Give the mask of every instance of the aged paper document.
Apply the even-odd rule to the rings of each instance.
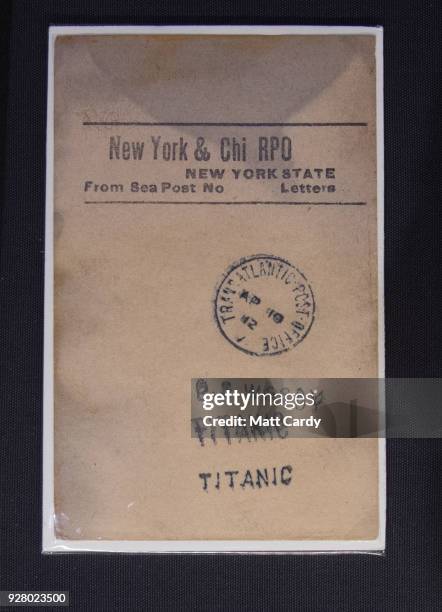
[[[199,440],[190,436],[190,381],[204,377],[267,378],[375,378],[382,375],[380,268],[379,135],[377,73],[378,36],[368,28],[361,32],[303,32],[203,30],[87,31],[59,28],[53,35],[53,111],[50,115],[53,163],[49,186],[53,218],[53,311],[54,537],[60,541],[172,541],[180,551],[180,542],[237,541],[277,542],[292,542],[313,542],[310,549],[329,549],[328,542],[351,542],[352,549],[383,546],[382,443],[376,439]],[[265,469],[272,483],[257,487],[256,473]],[[286,316],[295,299],[297,318]],[[271,308],[260,308],[262,297]]]

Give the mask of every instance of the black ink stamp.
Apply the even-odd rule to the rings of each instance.
[[[315,302],[311,287],[303,273],[290,263],[282,258],[264,254],[251,256],[234,263],[229,269],[216,290],[215,301],[215,319],[222,334],[233,346],[246,353],[254,356],[277,355],[294,348],[306,337],[313,323],[315,310]]]
[[[285,465],[280,468],[279,467],[263,468],[240,470],[230,470],[213,472],[204,472],[197,474],[201,480],[202,491],[206,492],[228,488],[246,490],[268,488],[274,486],[288,486],[292,483],[293,477],[293,467],[290,465]]]

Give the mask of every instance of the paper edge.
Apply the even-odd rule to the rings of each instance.
[[[378,285],[378,360],[379,378],[385,378],[384,264],[384,133],[383,110],[383,27],[337,26],[50,26],[49,31],[46,163],[45,241],[44,312],[43,433],[43,498],[42,553],[71,552],[217,553],[303,553],[382,552],[385,547],[386,497],[386,440],[379,438],[379,476],[379,532],[377,538],[370,540],[297,540],[293,541],[225,540],[153,540],[93,540],[70,540],[60,539],[55,536],[54,471],[54,413],[53,390],[54,357],[53,350],[53,203],[54,151],[54,49],[57,36],[119,34],[124,35],[147,34],[302,35],[371,35],[376,36],[377,197]]]

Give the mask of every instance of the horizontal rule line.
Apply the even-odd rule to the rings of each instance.
[[[284,201],[211,201],[213,202],[205,201],[159,201],[155,200],[149,201],[142,201],[108,200],[92,201],[91,200],[83,202],[86,204],[150,204],[173,205],[256,205],[280,205],[303,206],[365,206],[367,202],[306,202]]]
[[[204,126],[227,127],[367,127],[368,124],[364,122],[313,122],[295,123],[273,122],[266,123],[264,122],[178,122],[122,122],[118,121],[104,122],[85,121],[82,126],[125,126],[180,127],[200,127]]]

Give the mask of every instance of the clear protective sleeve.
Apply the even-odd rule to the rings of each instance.
[[[383,379],[384,373],[382,28],[281,26],[91,27],[53,27],[49,30],[45,307],[43,552],[130,552],[308,554],[345,552],[383,554],[385,546],[385,439],[381,437],[278,436],[274,420],[264,434],[222,436],[191,412],[192,393],[210,390],[206,380]]]

